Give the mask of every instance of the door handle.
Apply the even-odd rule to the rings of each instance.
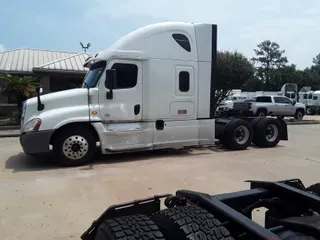
[[[136,104],[134,107],[134,114],[137,115],[140,113],[140,104]]]

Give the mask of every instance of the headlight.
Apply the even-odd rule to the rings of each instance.
[[[23,130],[24,132],[37,131],[39,130],[41,123],[41,119],[37,118],[35,118],[29,121],[24,125]]]

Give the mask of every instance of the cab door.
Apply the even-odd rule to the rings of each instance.
[[[282,101],[284,105],[284,109],[286,114],[290,116],[291,115],[295,114],[295,108],[293,104],[293,101],[286,97],[282,97]]]
[[[273,97],[274,101],[274,107],[272,113],[273,111],[273,115],[280,115],[278,116],[286,115],[286,107],[283,101],[282,102],[282,97],[278,96],[275,96]]]
[[[101,81],[99,88],[99,99],[100,115],[102,119],[106,122],[114,121],[119,122],[136,122],[142,120],[142,65],[141,61],[127,60],[123,60],[113,59],[108,64],[107,69],[116,69],[116,80],[112,96],[107,98],[107,95],[109,91],[108,86],[105,86],[105,82],[106,81]],[[104,72],[104,80],[106,75]]]

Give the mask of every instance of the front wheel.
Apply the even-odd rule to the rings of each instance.
[[[298,120],[302,120],[304,116],[304,111],[302,110],[297,110],[295,114],[294,118]]]
[[[58,133],[58,135],[55,139],[53,145],[53,151],[57,161],[58,161],[59,165],[64,166],[78,166],[83,165],[91,161],[95,152],[96,146],[96,142],[94,137],[92,133],[87,129],[83,127],[75,127],[66,130],[66,131]]]

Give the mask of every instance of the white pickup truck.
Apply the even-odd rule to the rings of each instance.
[[[266,115],[272,116],[289,117],[293,117],[296,119],[302,120],[305,114],[306,110],[306,109],[305,105],[301,103],[297,103],[284,96],[258,96],[255,101],[256,102],[249,103],[249,110],[253,115],[262,116],[268,116]]]

